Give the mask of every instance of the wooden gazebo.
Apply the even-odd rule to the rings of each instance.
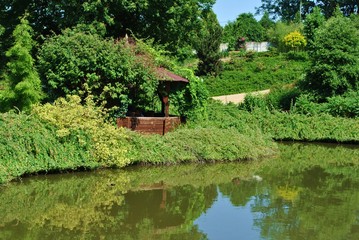
[[[150,116],[129,116],[122,118],[117,118],[117,123],[118,127],[124,127],[129,128],[134,131],[151,134],[158,134],[163,135],[168,132],[180,125],[182,121],[180,116],[169,116],[169,109],[170,105],[169,96],[172,86],[183,84],[187,84],[190,82],[188,80],[167,70],[167,69],[160,67],[157,70],[157,75],[160,81],[159,86],[157,90],[158,94],[161,99],[162,107],[160,116]]]

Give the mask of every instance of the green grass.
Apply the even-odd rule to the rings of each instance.
[[[350,143],[359,143],[359,119],[336,117],[326,114],[322,114],[310,116],[302,114],[298,114],[278,111],[274,110],[270,111],[262,109],[253,109],[251,113],[245,110],[240,110],[237,105],[232,104],[226,105],[217,102],[209,105],[209,121],[205,125],[215,126],[223,129],[234,128],[240,132],[245,134],[249,132],[249,129],[259,129],[263,134],[268,135],[274,140],[309,141],[327,142]]]
[[[92,169],[102,167],[122,167],[123,165],[113,165],[111,158],[99,161],[93,153],[93,148],[98,146],[98,142],[90,140],[94,137],[88,136],[89,132],[84,129],[80,131],[69,128],[70,134],[63,136],[59,136],[59,127],[52,123],[40,120],[38,116],[12,113],[0,114],[0,184],[13,180],[22,176],[42,172],[57,172],[81,169]],[[249,134],[241,134],[235,129],[221,129],[217,127],[203,127],[197,124],[185,126],[163,136],[155,135],[143,135],[129,131],[118,130],[110,139],[122,139],[116,143],[125,145],[127,151],[121,151],[121,159],[129,159],[126,165],[137,164],[176,164],[186,162],[198,162],[233,161],[258,159],[266,156],[270,156],[276,153],[277,146],[271,139],[252,129]],[[97,128],[96,138],[108,136],[108,132],[104,131],[101,136],[101,128]]]
[[[228,162],[241,160],[258,159],[266,156],[275,155],[277,146],[271,139],[266,137],[258,132],[251,130],[251,134],[241,134],[235,128],[225,129],[221,129],[217,127],[204,127],[195,125],[191,127],[184,127],[163,136],[153,135],[140,135],[133,132],[131,140],[132,149],[128,152],[132,158],[133,163],[142,164],[173,164],[187,162]]]
[[[284,55],[270,56],[263,54],[256,54],[250,57],[246,56],[239,57],[233,56],[229,62],[224,63],[224,68],[221,74],[216,77],[205,77],[205,83],[211,96],[216,96],[263,90],[268,89],[274,86],[289,84],[293,83],[301,79],[308,64],[308,61],[298,60],[291,60]]]

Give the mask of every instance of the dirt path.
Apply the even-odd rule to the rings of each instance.
[[[244,101],[245,97],[247,94],[258,95],[264,95],[269,93],[270,91],[268,88],[267,90],[257,91],[258,92],[244,93],[236,94],[220,96],[212,97],[212,99],[221,101],[226,104],[230,102],[237,104],[241,103]]]

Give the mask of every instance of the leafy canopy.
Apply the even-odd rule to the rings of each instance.
[[[239,39],[244,38],[248,41],[252,41],[259,42],[265,40],[265,30],[259,22],[254,18],[253,14],[249,13],[240,14],[234,22],[229,22],[224,28],[223,41],[229,43],[229,48],[236,48],[237,43]]]
[[[328,97],[339,95],[341,95],[350,90],[359,91],[359,32],[350,19],[342,16],[337,16],[330,19],[321,27],[317,31],[314,36],[313,49],[310,54],[311,60],[311,67],[308,69],[306,78],[301,85],[302,89],[312,93],[322,100]]]

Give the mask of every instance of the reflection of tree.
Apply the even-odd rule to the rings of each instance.
[[[235,180],[229,183],[220,184],[218,187],[219,187],[219,191],[225,196],[229,198],[231,202],[234,206],[245,206],[252,197],[255,196],[258,190],[257,187],[257,182],[253,181],[248,181],[236,179]]]
[[[251,210],[259,216],[255,223],[261,230],[262,237],[268,239],[356,239],[358,226],[359,208],[359,192],[354,190],[359,188],[358,165],[359,148],[352,149],[332,145],[328,146],[295,144],[288,146],[281,146],[282,158],[270,161],[263,171],[264,178],[270,179],[271,184],[268,188],[269,195],[258,195]]]
[[[216,186],[212,185],[205,187],[196,188],[190,185],[178,187],[174,187],[167,189],[160,189],[143,191],[129,192],[125,195],[125,205],[121,206],[129,213],[124,220],[125,224],[119,231],[121,239],[141,239],[145,236],[150,239],[169,239],[174,237],[176,239],[203,239],[205,236],[193,227],[193,221],[197,218],[212,205],[217,196]]]
[[[55,177],[47,180],[32,180],[24,184],[19,183],[9,188],[4,189],[0,195],[1,209],[0,230],[2,225],[8,229],[12,229],[11,234],[15,234],[10,237],[4,239],[68,239],[75,234],[77,237],[89,238],[88,233],[90,229],[97,229],[90,234],[100,236],[101,231],[110,227],[115,227],[114,223],[116,219],[109,212],[113,206],[121,205],[123,201],[123,194],[126,190],[128,186],[128,179],[123,175],[118,175],[109,182],[109,178],[100,172],[91,176],[86,174],[74,175],[67,175]],[[0,239],[3,239],[2,232],[0,231]],[[104,222],[108,223],[106,225],[102,224]]]

